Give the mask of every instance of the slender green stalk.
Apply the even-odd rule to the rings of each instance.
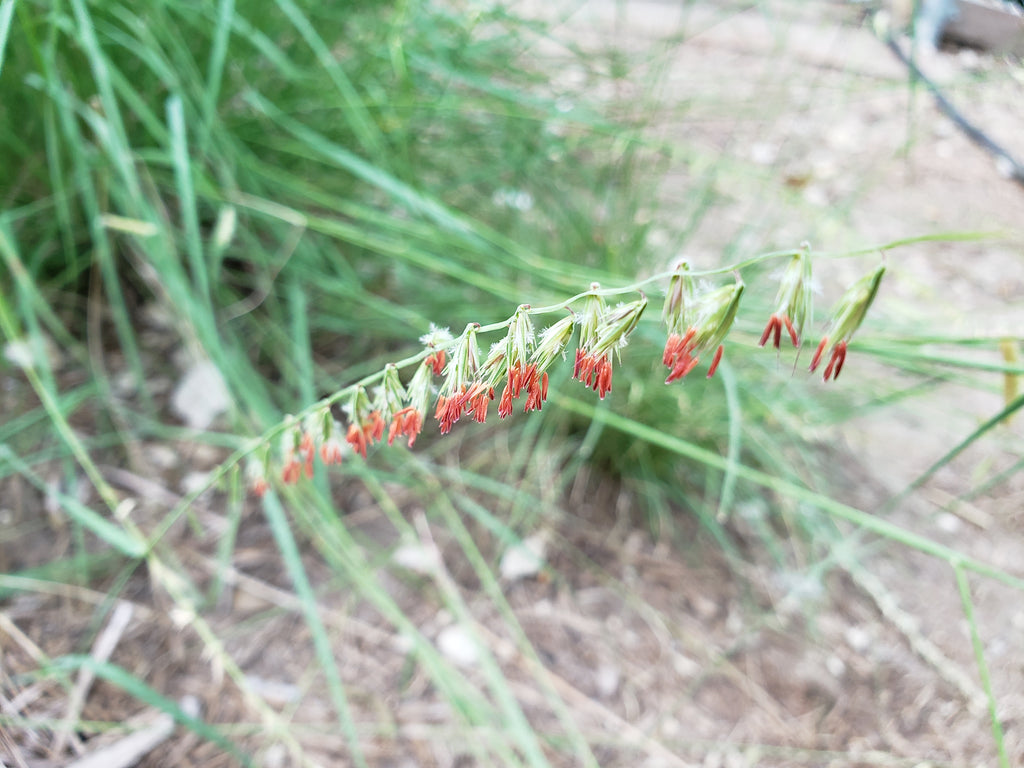
[[[998,713],[998,708],[993,691],[983,643],[979,633],[974,611],[969,582],[961,562],[951,561],[953,566],[964,612],[969,627],[978,672],[988,705],[992,732],[998,753],[1001,768],[1010,768],[1010,762],[1005,743],[1003,729]]]
[[[336,712],[340,728],[345,735],[351,751],[351,757],[356,765],[365,768],[367,764],[345,692],[345,687],[334,657],[334,650],[324,625],[320,617],[316,597],[309,580],[284,510],[275,494],[268,494],[263,501],[263,508],[276,543],[302,606],[305,621],[312,635],[316,657],[325,677]]]

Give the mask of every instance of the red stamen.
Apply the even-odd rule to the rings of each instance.
[[[410,406],[400,410],[394,414],[388,433],[388,446],[392,445],[395,438],[399,435],[405,435],[409,437],[408,447],[412,447],[416,437],[421,429],[422,419],[418,411],[414,407]]]
[[[830,379],[835,380],[838,376],[845,360],[847,345],[846,341],[841,341],[833,349],[830,361],[824,372],[824,382]]]
[[[297,483],[301,475],[302,467],[300,463],[290,450],[282,471],[282,482],[287,485],[293,484]]]
[[[320,454],[323,464],[327,465],[338,464],[342,463],[342,453],[340,444],[333,438],[327,440],[321,445]]]
[[[711,378],[715,372],[722,358],[724,350],[724,345],[720,345],[717,349],[707,374],[707,378]]]
[[[519,397],[520,391],[523,385],[524,377],[524,373],[519,362],[509,368],[508,375],[508,388],[512,391],[511,398],[515,399]]]
[[[314,470],[313,464],[315,452],[314,441],[312,435],[308,432],[303,434],[300,443],[299,451],[303,458],[304,472],[307,479],[312,478]]]
[[[826,335],[820,342],[810,364],[809,371],[814,372],[820,363],[824,351],[828,344],[829,339]]]
[[[611,363],[607,357],[602,357],[597,363],[597,373],[593,387],[598,393],[600,399],[604,399],[605,395],[612,389],[612,374],[613,372]]]
[[[406,416],[403,427],[403,432],[408,438],[407,447],[412,448],[418,435],[422,428],[422,416],[417,410],[414,409]]]
[[[501,419],[504,419],[512,414],[512,399],[513,401],[511,383],[506,385],[499,402],[498,414]]]
[[[777,330],[778,316],[773,313],[770,317],[759,342],[759,346],[764,347],[769,338],[771,337],[773,330]]]
[[[354,450],[362,455],[365,460],[367,453],[367,438],[366,431],[353,422],[349,426],[346,437],[346,441],[352,446]]]
[[[546,399],[548,380],[547,372],[541,374],[539,382],[536,374],[536,370],[535,366],[531,366],[531,379],[529,383],[527,400],[524,408],[524,412],[529,412],[535,410],[541,410],[543,403]]]
[[[369,414],[363,426],[364,433],[368,443],[378,442],[382,439],[386,424],[380,412],[375,410]]]
[[[447,434],[450,430],[453,424],[458,421],[461,414],[465,397],[465,388],[460,392],[456,393],[449,397],[439,396],[435,417],[438,421],[441,434]]]
[[[486,388],[481,382],[474,382],[470,388],[464,399],[465,412],[470,415],[479,423],[485,423],[489,403],[494,397],[494,392],[493,388]]]
[[[424,360],[425,364],[431,366],[435,375],[441,375],[445,366],[445,350],[438,350],[432,353]]]
[[[663,354],[663,364],[667,366],[672,367],[675,357],[679,354],[683,339],[676,334],[672,334],[668,337]]]
[[[788,316],[783,316],[783,320],[788,331],[794,347],[799,347],[800,345],[799,337],[792,322]]]

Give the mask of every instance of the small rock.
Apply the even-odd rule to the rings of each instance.
[[[209,483],[211,473],[199,471],[191,471],[184,475],[179,484],[179,488],[183,494],[188,495],[205,488]]]
[[[288,755],[286,747],[280,743],[273,744],[264,752],[262,766],[264,768],[285,768],[288,764]]]
[[[514,581],[524,578],[536,576],[543,566],[547,541],[544,533],[536,533],[524,539],[516,545],[509,548],[502,557],[499,566],[500,577],[508,581]]]
[[[751,159],[755,164],[765,166],[770,166],[776,161],[778,154],[778,147],[768,142],[756,142],[751,145],[750,152]]]
[[[848,645],[854,650],[861,653],[867,649],[871,642],[871,638],[870,633],[861,627],[854,626],[847,629],[845,633],[845,638]]]
[[[436,549],[427,547],[420,544],[405,544],[398,547],[392,555],[392,561],[397,565],[412,572],[424,575],[429,575],[436,572],[439,564]]]
[[[465,667],[474,666],[479,659],[479,648],[469,633],[464,627],[457,625],[452,625],[442,630],[438,636],[437,642],[440,652],[456,664]]]
[[[215,418],[225,412],[231,404],[230,394],[218,368],[210,361],[203,361],[190,368],[180,380],[171,397],[171,409],[192,429],[207,429],[213,422]]]
[[[298,686],[282,681],[268,679],[253,675],[247,675],[246,680],[249,687],[252,691],[272,704],[281,705],[293,703],[301,699],[301,691]]]
[[[938,515],[936,519],[936,524],[939,529],[946,533],[955,533],[959,531],[962,526],[961,520],[956,516],[947,512],[945,512]]]
[[[621,674],[618,668],[609,664],[603,664],[597,670],[595,678],[595,682],[598,693],[602,698],[610,698],[618,689],[621,679]]]
[[[34,369],[45,363],[52,371],[60,368],[63,361],[62,353],[48,336],[42,335],[41,349],[37,350],[31,339],[17,339],[8,343],[4,348],[4,358],[13,365],[22,370]]]
[[[147,445],[144,451],[146,458],[156,469],[166,470],[171,469],[177,466],[180,461],[180,454],[170,446],[162,443]]]
[[[840,678],[845,673],[846,667],[845,663],[837,656],[833,654],[826,659],[826,668],[833,677]]]

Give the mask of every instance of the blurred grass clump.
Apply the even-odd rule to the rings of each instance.
[[[217,363],[244,412],[265,427],[285,411],[309,401],[318,390],[380,366],[396,345],[408,345],[433,322],[455,326],[507,312],[519,302],[580,289],[612,262],[629,271],[632,259],[608,258],[632,228],[606,211],[605,189],[630,161],[630,151],[613,151],[614,131],[602,118],[556,93],[528,62],[542,35],[499,9],[443,8],[424,3],[300,4],[291,0],[251,3],[91,3],[7,3],[2,134],[8,159],[1,171],[7,270],[24,265],[20,311],[36,315],[62,345],[82,342],[87,295],[102,302],[103,346],[120,349],[144,391],[146,363],[135,320],[140,305],[156,300],[174,315],[170,333]]]

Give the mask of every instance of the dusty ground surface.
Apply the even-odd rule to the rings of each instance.
[[[453,541],[424,539],[447,554],[437,588],[457,590],[529,717],[542,729],[557,719],[539,680],[559,695],[602,766],[985,766],[998,764],[986,702],[952,568],[945,561],[892,544],[849,552],[853,564],[824,578],[824,590],[794,588],[751,553],[747,569],[725,561],[695,530],[691,552],[653,541],[622,511],[632,504],[610,481],[593,480],[564,503],[565,512],[547,532],[550,574],[505,584],[505,596],[538,656],[525,655]],[[935,112],[927,94],[911,95],[903,67],[865,25],[859,6],[814,3],[766,3],[753,10],[697,3],[683,12],[670,3],[582,4],[558,30],[591,48],[619,48],[631,72],[607,98],[660,113],[651,135],[682,147],[659,193],[685,220],[695,208],[693,189],[709,183],[715,195],[687,245],[690,258],[716,260],[725,246],[756,252],[806,241],[834,253],[930,232],[1000,230],[1008,237],[977,242],[933,243],[893,252],[878,312],[893,325],[986,339],[1016,334],[1024,327],[1024,189],[999,177],[990,158]],[[255,691],[288,723],[310,761],[325,766],[349,763],[312,659],[313,649],[281,566],[265,557],[275,546],[261,516],[243,518],[227,601],[205,617]],[[423,672],[409,665],[408,646],[340,584],[320,599],[358,720],[390,726],[364,739],[371,765],[473,765],[471,748],[452,737],[453,714]],[[908,411],[897,403],[836,427],[808,429],[842,459],[844,501],[872,512],[1003,406],[1000,379],[977,386],[936,385]],[[886,519],[1024,578],[1024,479],[1017,472],[963,504],[949,502],[1016,461],[1022,444],[1019,420],[950,463]],[[135,610],[111,657],[170,698],[196,695],[210,721],[259,723],[258,714],[169,601],[138,577],[124,594]],[[104,595],[76,587],[55,595],[28,593],[5,604],[0,687],[6,714],[59,719],[68,709],[68,695],[54,685],[9,685],[9,676],[47,657],[88,650],[75,644]],[[969,585],[1011,765],[1024,765],[1024,605],[1020,592],[973,574]],[[952,51],[927,62],[967,114],[1015,154],[1024,158],[1024,85],[1006,62]],[[380,581],[425,636],[439,642],[453,617],[438,609],[433,587],[394,563],[384,562]],[[30,727],[6,732],[30,766],[58,765],[119,735],[68,740],[69,750],[54,756],[51,732]],[[165,743],[142,761],[149,766],[233,764],[218,748],[187,735]],[[85,720],[116,720],[138,712],[139,705],[112,685],[98,681],[81,711]],[[53,555],[11,550],[12,542],[32,541],[51,552],[68,543],[21,535],[30,523],[14,519],[0,547],[9,567]],[[209,577],[215,543],[193,542],[183,527],[170,538],[194,573]],[[353,530],[385,546],[371,499],[346,499]],[[892,373],[864,356],[852,356],[839,387]],[[270,747],[257,756],[267,768],[291,764],[287,747]],[[205,529],[225,526],[225,516],[213,503],[197,512]],[[331,576],[312,554],[307,563],[313,583],[329,583]],[[864,265],[836,261],[839,284]],[[586,74],[568,71],[558,77],[583,87]],[[217,457],[186,457],[200,471]],[[412,510],[416,505],[394,488],[396,503]],[[665,85],[651,97],[655,69]],[[469,662],[466,675],[484,678]]]

